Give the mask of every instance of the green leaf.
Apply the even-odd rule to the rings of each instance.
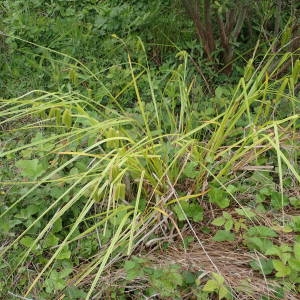
[[[225,281],[224,277],[221,275],[217,273],[213,272],[212,275],[212,276],[217,282],[220,287]]]
[[[207,282],[202,289],[202,291],[209,292],[213,292],[219,289],[219,288],[218,284],[216,280],[208,280]]]
[[[191,218],[194,222],[198,222],[203,220],[203,208],[197,203],[191,203],[188,207],[187,212],[187,216]]]
[[[271,204],[274,209],[281,209],[283,207],[287,206],[289,204],[289,200],[287,196],[280,194],[282,193],[276,192],[272,192],[271,197]]]
[[[268,188],[264,187],[266,188],[263,188],[258,192],[263,195],[270,196],[272,192],[272,189]]]
[[[291,225],[292,227],[295,232],[300,232],[300,216],[294,216],[292,217],[292,221]]]
[[[228,241],[234,241],[235,237],[236,236],[232,233],[225,230],[218,230],[215,235],[212,239],[215,241],[219,242]]]
[[[36,240],[28,236],[25,236],[27,237],[23,237],[20,241],[20,244],[26,247],[26,248],[30,248],[34,242]]]
[[[51,232],[45,239],[42,245],[43,248],[48,248],[58,245],[59,240],[60,239],[53,234]]]
[[[74,299],[84,299],[86,297],[86,293],[81,290],[78,288],[74,286],[68,286],[67,288],[66,286],[65,294],[67,297],[73,300]]]
[[[68,248],[68,246],[64,246],[60,253],[58,254],[56,258],[59,260],[69,259],[71,256],[71,252]]]
[[[52,232],[55,233],[60,232],[62,229],[62,220],[63,219],[59,218],[54,222],[52,229]]]
[[[182,201],[182,202],[175,205],[173,209],[179,221],[183,221],[187,218],[194,221],[194,222],[198,222],[202,220],[203,218],[203,209],[199,204],[194,202],[190,203],[185,201]]]
[[[279,278],[285,277],[289,275],[291,272],[291,271],[290,267],[286,266],[281,260],[272,260],[273,264],[274,267],[277,272],[276,272],[275,276]]]
[[[188,162],[185,167],[183,171],[183,173],[187,178],[191,178],[192,179],[196,178],[198,173],[196,169],[196,167],[199,165],[195,162]]]
[[[257,271],[259,271],[263,274],[268,275],[272,273],[273,269],[273,264],[271,259],[269,259],[259,258],[259,260],[255,260],[250,262],[250,264],[251,268]]]
[[[244,216],[251,219],[252,217],[253,219],[256,215],[256,213],[254,213],[251,209],[247,207],[243,207],[242,209],[240,208],[235,209],[235,210],[240,216]]]
[[[298,272],[300,272],[300,260],[296,258],[293,257],[288,260],[288,265],[294,270]]]
[[[106,23],[107,22],[107,18],[104,17],[100,15],[99,15],[97,16],[96,16],[95,20],[94,25],[99,28],[100,27]]]
[[[294,254],[297,260],[298,259],[300,262],[300,242],[295,242],[294,247]]]
[[[210,191],[208,192],[209,200],[210,202],[215,204],[219,207],[223,209],[229,206],[230,205],[230,201],[227,197],[227,193],[223,190],[215,187],[211,187]]]
[[[226,231],[230,231],[232,229],[233,225],[233,220],[231,219],[232,220],[227,220],[224,225],[224,227]]]
[[[188,285],[193,285],[195,282],[197,277],[193,272],[187,271],[183,271],[183,278],[184,282]]]
[[[293,207],[298,208],[300,208],[300,199],[296,197],[291,197],[290,196],[289,201]]]
[[[277,237],[277,233],[273,230],[268,227],[264,226],[253,226],[252,228],[251,226],[247,232],[247,236],[265,237]]]
[[[224,211],[223,214],[224,218],[228,220],[232,220],[232,218],[231,214],[227,213],[229,212]]]
[[[211,224],[217,226],[223,226],[226,220],[223,216],[222,217],[218,217],[213,220]]]
[[[218,297],[219,295],[219,300],[223,299],[227,297],[229,293],[228,289],[223,285],[219,288]]]
[[[265,253],[269,248],[273,246],[273,245],[272,241],[269,240],[264,238],[254,237],[246,237],[246,243],[249,249],[254,249],[258,250],[263,253]]]
[[[126,188],[125,184],[121,183],[117,183],[114,187],[115,199],[118,200],[123,200],[124,202],[125,198],[125,194]]]
[[[21,160],[17,161],[15,165],[22,170],[22,176],[24,177],[28,177],[29,179],[33,179],[33,180],[42,175],[45,171],[45,170],[44,166],[41,163],[40,164],[38,159],[34,159],[30,160]]]
[[[280,257],[281,252],[278,246],[274,245],[273,246],[266,250],[265,254],[268,255],[272,255]]]
[[[47,278],[44,283],[45,289],[46,287],[46,292],[50,294],[54,292],[52,291],[56,291],[61,290],[65,288],[66,284],[65,280],[61,279],[55,279],[55,280],[51,278]]]
[[[132,259],[125,262],[124,264],[124,268],[126,272],[128,281],[129,280],[132,280],[138,277],[140,277],[144,276],[144,272],[145,268],[144,269],[143,264],[147,261],[142,258],[137,257],[133,257]]]

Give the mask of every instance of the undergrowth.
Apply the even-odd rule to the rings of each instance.
[[[70,76],[75,80],[84,75],[98,81],[105,97],[99,98],[77,92],[50,92],[34,90],[16,98],[0,100],[0,125],[2,130],[0,138],[1,192],[0,212],[1,244],[0,262],[2,295],[30,299],[140,299],[144,297],[168,299],[241,299],[246,296],[256,299],[296,299],[300,284],[299,151],[299,99],[295,93],[295,86],[299,78],[300,63],[291,52],[281,56],[268,51],[263,58],[251,60],[245,68],[244,73],[235,87],[219,87],[211,100],[214,104],[208,108],[201,98],[194,94],[195,83],[188,74],[189,66],[188,53],[182,51],[177,54],[178,64],[166,70],[159,83],[148,63],[134,62],[129,54],[124,64],[112,66],[109,72],[126,74],[126,83],[119,90],[110,91],[104,79],[81,64],[79,69],[73,68]],[[232,247],[233,253],[247,253],[250,258],[245,267],[253,270],[254,280],[242,281],[228,275],[210,251],[210,243],[214,243],[214,251]],[[188,264],[174,258],[177,250],[186,256],[193,247],[198,247],[199,261]],[[282,74],[279,69],[288,61],[294,61],[289,72]],[[130,99],[131,105],[124,105],[121,98]],[[263,282],[256,285],[257,277]],[[207,265],[200,263],[206,259]]]

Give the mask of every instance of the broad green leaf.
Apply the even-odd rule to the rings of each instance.
[[[261,258],[259,260],[255,260],[250,262],[250,264],[251,268],[257,271],[259,271],[263,274],[268,275],[272,273],[273,271],[273,264],[271,259],[267,259]]]
[[[181,201],[181,203],[176,204],[173,209],[178,218],[179,221],[183,221],[187,218],[194,221],[194,222],[198,222],[202,220],[203,218],[203,208],[197,203],[192,202],[192,203]]]
[[[219,188],[213,187],[212,186],[209,192],[208,191],[209,200],[210,202],[215,204],[222,209],[227,207],[230,205],[230,201],[227,197],[227,193],[223,190]]]
[[[223,226],[226,220],[223,216],[222,217],[218,217],[213,220],[211,224],[217,226]]]
[[[289,201],[293,207],[294,206],[296,208],[300,208],[300,198],[295,197],[291,197],[290,196]]]
[[[215,235],[212,239],[215,241],[219,242],[228,241],[234,241],[235,237],[236,236],[232,233],[225,230],[218,230]]]
[[[291,272],[291,271],[290,267],[285,265],[281,260],[272,260],[273,264],[274,267],[277,272],[276,272],[275,276],[279,278],[285,277],[289,275]]]
[[[87,294],[78,288],[74,286],[69,286],[67,287],[66,287],[65,291],[65,295],[70,299],[85,299],[86,295]]]
[[[265,238],[253,237],[246,237],[246,241],[248,248],[252,250],[253,249],[259,250],[260,252],[265,253],[269,248],[273,246],[273,242]]]
[[[251,226],[247,232],[247,236],[264,237],[277,237],[277,233],[273,230],[268,227],[264,226],[253,226],[252,228]]]
[[[233,225],[233,220],[231,219],[229,220],[227,220],[224,225],[224,227],[226,231],[230,231],[232,229]]]
[[[300,242],[295,242],[294,247],[294,254],[296,259],[300,261]]]
[[[127,274],[127,278],[128,280],[132,280],[138,277],[142,277],[144,275],[144,271],[145,269],[143,266],[143,264],[147,261],[145,260],[137,257],[133,257],[132,259],[125,262],[124,267],[125,270]]]
[[[232,219],[231,213],[230,215],[228,212],[224,211],[223,214],[224,217],[229,220],[230,219]]]
[[[242,208],[243,209],[239,208],[235,209],[235,210],[240,216],[244,216],[251,219],[252,217],[253,219],[256,215],[257,214],[253,212],[250,208],[246,207]]]
[[[38,159],[34,159],[30,160],[20,160],[16,162],[16,167],[20,168],[22,171],[22,176],[24,177],[28,177],[29,179],[33,179],[33,180],[42,175],[45,171],[45,170],[44,166],[41,163],[40,164]]]
[[[115,199],[117,200],[121,200],[121,201],[125,200],[125,194],[126,188],[125,184],[121,183],[117,183],[114,187]]]
[[[294,270],[298,272],[300,272],[300,260],[296,258],[293,257],[288,260],[288,265]]]
[[[288,260],[289,260],[291,256],[290,251],[291,253],[291,247],[290,247],[287,245],[282,245],[279,247],[274,245],[265,252],[266,255],[273,255],[278,256],[283,263],[286,264]]]
[[[97,15],[95,19],[94,25],[99,28],[100,27],[106,23],[107,22],[107,18],[106,18],[101,15]]]
[[[221,286],[220,286],[218,294],[219,298],[219,300],[223,299],[227,297],[229,293],[228,289],[223,285]]]
[[[280,194],[282,193],[276,192],[272,192],[271,197],[271,204],[273,208],[277,209],[281,209],[283,207],[287,206],[289,204],[289,200],[287,196]]]
[[[25,236],[27,237],[23,237],[20,241],[20,244],[26,247],[26,248],[30,248],[34,242],[36,240],[28,236]]]
[[[203,291],[208,292],[213,292],[219,289],[218,282],[215,280],[208,280],[207,282],[202,289]]]
[[[58,245],[59,241],[59,240],[60,239],[53,234],[52,233],[48,234],[48,235],[43,242],[42,247],[44,248],[48,248]]]
[[[265,254],[268,255],[272,255],[280,257],[281,252],[278,246],[274,245],[272,247],[266,250]]]
[[[46,292],[50,294],[54,292],[55,291],[61,290],[65,288],[66,287],[66,283],[64,279],[57,279],[47,278],[44,283],[45,289],[46,287]]]
[[[300,216],[294,216],[292,217],[292,221],[291,225],[292,227],[295,232],[300,232]]]
[[[212,277],[216,280],[219,286],[221,286],[225,281],[224,277],[218,273],[214,273],[216,272],[212,273]]]
[[[56,258],[60,260],[69,259],[70,259],[71,255],[71,251],[68,248],[68,246],[64,246],[60,253],[58,254]]]
[[[199,171],[196,170],[196,167],[199,165],[195,162],[188,162],[185,167],[183,171],[183,174],[188,178],[194,179],[198,175]]]
[[[203,220],[203,208],[199,205],[201,204],[194,203],[190,203],[188,207],[186,212],[188,216],[188,217],[192,218],[192,219],[194,222],[198,222]]]
[[[62,220],[63,219],[59,218],[54,222],[52,229],[52,232],[55,233],[60,232],[62,229]]]

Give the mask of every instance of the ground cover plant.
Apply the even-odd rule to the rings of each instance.
[[[42,1],[14,2],[4,1],[6,24],[14,21],[13,33],[2,33],[8,52],[5,57],[14,64],[5,63],[4,72],[12,65],[15,73],[9,73],[12,79],[0,100],[0,180],[1,184],[0,197],[0,295],[5,299],[278,299],[297,299],[300,292],[300,189],[299,80],[299,49],[291,48],[291,22],[281,27],[281,36],[268,45],[258,41],[245,62],[233,65],[233,79],[225,80],[218,64],[204,73],[197,71],[198,64],[192,52],[175,47],[173,54],[164,46],[151,47],[137,36],[138,31],[167,5],[157,1],[150,7],[143,5],[132,8],[127,2],[96,5],[96,1],[86,1],[86,6],[65,6],[63,1],[47,3],[47,13],[57,17],[43,43],[30,40],[30,34],[37,37],[44,32],[43,22],[50,22],[43,13]],[[103,37],[107,52],[113,44],[117,58],[92,66],[103,54],[92,56],[97,46],[92,39],[95,28]],[[142,7],[145,11],[144,19],[137,19],[120,35],[106,35],[109,30],[120,32],[127,17],[134,18]],[[54,38],[63,18],[72,23],[82,21],[87,27],[74,27],[64,24],[62,39]],[[21,63],[28,62],[36,73],[27,80],[18,72]],[[39,25],[31,28],[26,24],[28,11],[42,16]],[[82,43],[83,35],[88,45],[87,56],[77,56],[84,50],[74,46],[75,41]],[[167,62],[163,63],[152,59],[156,49]],[[9,19],[12,9],[23,14]],[[21,57],[14,54],[19,51],[27,54]],[[218,75],[207,77],[213,69]],[[23,28],[25,37],[18,31]]]

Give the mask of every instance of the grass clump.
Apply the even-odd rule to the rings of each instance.
[[[0,207],[2,290],[3,295],[19,295],[35,299],[61,299],[138,298],[142,296],[179,299],[193,297],[208,299],[216,294],[219,299],[241,299],[242,295],[264,294],[275,299],[282,295],[296,295],[299,290],[299,208],[299,101],[295,92],[295,85],[299,77],[299,60],[294,60],[294,53],[286,53],[278,62],[278,56],[268,52],[255,68],[249,63],[236,87],[220,90],[214,99],[221,101],[208,111],[201,99],[193,99],[194,82],[188,75],[188,54],[183,51],[177,54],[179,62],[173,69],[169,69],[158,85],[150,67],[134,62],[128,54],[128,61],[120,68],[128,75],[126,84],[115,94],[105,88],[105,81],[100,81],[108,99],[101,100],[72,91],[65,93],[35,90],[17,98],[0,100],[1,151],[0,162],[3,167],[0,174],[2,203]],[[261,279],[256,287],[251,279],[247,282],[239,281],[220,266],[218,258],[212,250],[229,246],[228,253],[236,254],[239,246],[249,256],[245,263],[254,270],[256,276]],[[174,247],[193,261],[190,266],[176,258]],[[281,75],[280,67],[292,58],[295,63],[289,72]],[[203,266],[197,266],[189,249],[194,249],[194,257],[207,258]],[[124,106],[121,99],[131,96],[131,106]],[[94,80],[99,80],[94,72],[84,69]]]

